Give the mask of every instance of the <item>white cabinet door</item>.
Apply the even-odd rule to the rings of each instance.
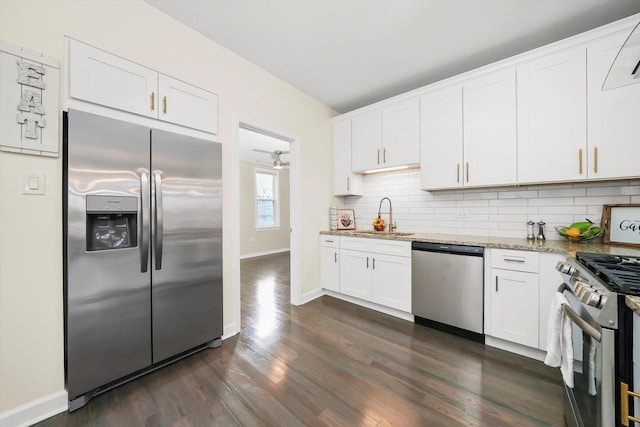
[[[340,268],[340,289],[341,293],[369,301],[371,298],[371,286],[372,258],[369,252],[364,252],[341,249],[339,258]]]
[[[593,179],[605,179],[639,177],[640,173],[637,160],[640,156],[640,144],[637,139],[640,134],[640,85],[637,84],[605,91],[601,90],[605,78],[614,59],[629,33],[630,29],[590,43],[587,50],[588,101],[588,178]]]
[[[217,115],[218,110],[217,99],[217,95],[202,89],[165,75],[160,74],[158,84],[160,97],[159,102],[159,118],[162,120],[216,134],[218,132]]]
[[[377,110],[352,118],[352,172],[360,172],[380,168],[382,167],[382,110]]]
[[[515,271],[492,269],[491,274],[491,282],[487,285],[491,286],[491,335],[498,338],[536,348],[538,347],[538,318],[539,314],[538,307],[539,302],[538,289],[538,275],[533,273],[527,273]]]
[[[472,80],[463,85],[464,115],[464,167],[465,171],[464,186],[512,185],[517,182],[516,168],[517,164],[516,103],[516,82],[515,69],[510,69],[505,71],[497,72]]]
[[[335,196],[362,195],[362,177],[352,173],[351,134],[351,120],[346,120],[334,124],[333,129],[333,190]]]
[[[157,119],[158,99],[158,73],[152,70],[103,51],[73,40],[69,40],[69,96],[73,98]]]
[[[421,188],[426,190],[458,187],[462,186],[463,138],[463,127],[462,86],[457,85],[428,93],[420,98],[420,148]]]
[[[374,253],[372,264],[372,278],[371,289],[372,301],[379,304],[407,312],[411,312],[411,258],[379,254]]]
[[[549,312],[550,306],[555,294],[563,280],[560,274],[555,268],[558,261],[562,261],[566,259],[565,255],[553,253],[540,253],[539,262],[540,266],[539,273],[539,341],[538,349],[547,351],[547,340]]]
[[[584,180],[586,176],[586,48],[580,47],[529,62],[517,68],[518,183],[539,183]]]
[[[339,281],[340,279],[340,265],[339,248],[321,246],[321,278],[322,288],[338,292],[340,291]]]
[[[382,150],[382,164],[384,168],[416,164],[420,163],[420,106],[418,97],[396,103],[384,108],[382,112],[382,142],[383,146]]]

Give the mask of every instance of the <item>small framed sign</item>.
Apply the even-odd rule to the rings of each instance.
[[[337,216],[338,222],[337,226],[338,230],[355,230],[355,215],[353,209],[338,209]]]
[[[613,204],[603,206],[603,212],[601,221],[601,225],[604,229],[603,242],[608,244],[640,247],[640,204]]]

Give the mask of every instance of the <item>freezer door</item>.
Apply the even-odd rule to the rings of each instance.
[[[152,166],[151,173],[153,209],[152,216],[152,277],[153,359],[155,363],[220,337],[222,333],[222,209],[221,144],[153,129],[152,134]]]
[[[70,109],[65,137],[66,231],[65,271],[66,339],[66,371],[69,400],[73,399],[86,392],[151,365],[150,274],[144,259],[143,245],[149,234],[149,219],[145,217],[141,200],[150,190],[140,185],[147,174],[150,156],[150,130],[147,128]],[[135,230],[136,236],[127,236],[124,232]],[[111,243],[100,239],[109,238],[114,238]],[[109,237],[110,227],[115,234]],[[129,213],[121,216],[122,210]]]

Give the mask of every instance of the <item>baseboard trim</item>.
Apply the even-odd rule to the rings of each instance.
[[[68,410],[68,396],[67,391],[63,390],[32,401],[0,414],[0,427],[22,427],[30,426],[53,416]]]
[[[325,293],[323,289],[317,289],[306,293],[302,295],[300,299],[299,304],[293,304],[296,305],[303,305],[316,299],[324,295],[325,295]]]
[[[501,349],[506,351],[524,356],[536,360],[543,362],[547,353],[541,350],[515,343],[503,340],[498,338],[492,337],[487,335],[485,338],[485,344],[489,346]]]
[[[223,334],[222,339],[223,341],[236,335],[241,332],[240,331],[239,324],[238,326],[234,321],[234,323],[228,324],[223,326]]]
[[[263,256],[276,254],[280,253],[289,252],[291,248],[280,248],[282,249],[270,250],[271,251],[258,252],[249,254],[241,255],[240,258],[241,260],[244,259],[259,257]]]
[[[411,322],[414,322],[414,315],[410,313],[384,306],[371,302],[332,291],[328,290],[325,290],[325,294],[336,298],[380,312]]]

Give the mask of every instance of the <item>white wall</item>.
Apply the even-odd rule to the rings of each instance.
[[[331,194],[331,131],[330,118],[335,112],[273,76],[162,13],[141,0],[115,1],[39,0],[0,0],[0,39],[59,59],[64,70],[63,36],[67,35],[166,74],[219,94],[219,138],[223,145],[224,210],[224,309],[225,330],[240,328],[234,322],[235,307],[232,286],[236,279],[232,266],[232,240],[228,233],[238,225],[231,204],[232,150],[234,123],[241,120],[296,135],[299,141],[301,180],[301,222],[302,294],[319,288],[318,232],[326,227],[326,209],[336,201]],[[61,193],[62,158],[50,159],[0,152],[0,418],[10,410],[63,390],[62,232]],[[23,196],[20,191],[20,176],[25,171],[46,173],[46,196]]]
[[[555,232],[554,227],[568,224],[588,218],[594,222],[600,223],[603,204],[640,203],[640,181],[610,182],[579,184],[524,186],[516,188],[476,189],[430,192],[420,191],[420,171],[365,176],[363,182],[364,196],[345,198],[345,207],[355,209],[357,228],[372,229],[371,221],[377,214],[381,198],[387,196],[392,200],[394,221],[398,222],[398,231],[405,231],[505,237],[526,237],[528,220],[545,222],[545,236],[549,239],[562,239]],[[383,213],[387,211],[387,201],[382,206]]]
[[[290,223],[289,216],[290,212],[289,169],[281,169],[278,174],[280,209],[280,227],[276,229],[256,229],[255,171],[259,169],[273,173],[273,168],[260,166],[255,163],[245,162],[240,162],[239,174],[240,178],[240,257],[253,256],[287,250],[290,246]]]

